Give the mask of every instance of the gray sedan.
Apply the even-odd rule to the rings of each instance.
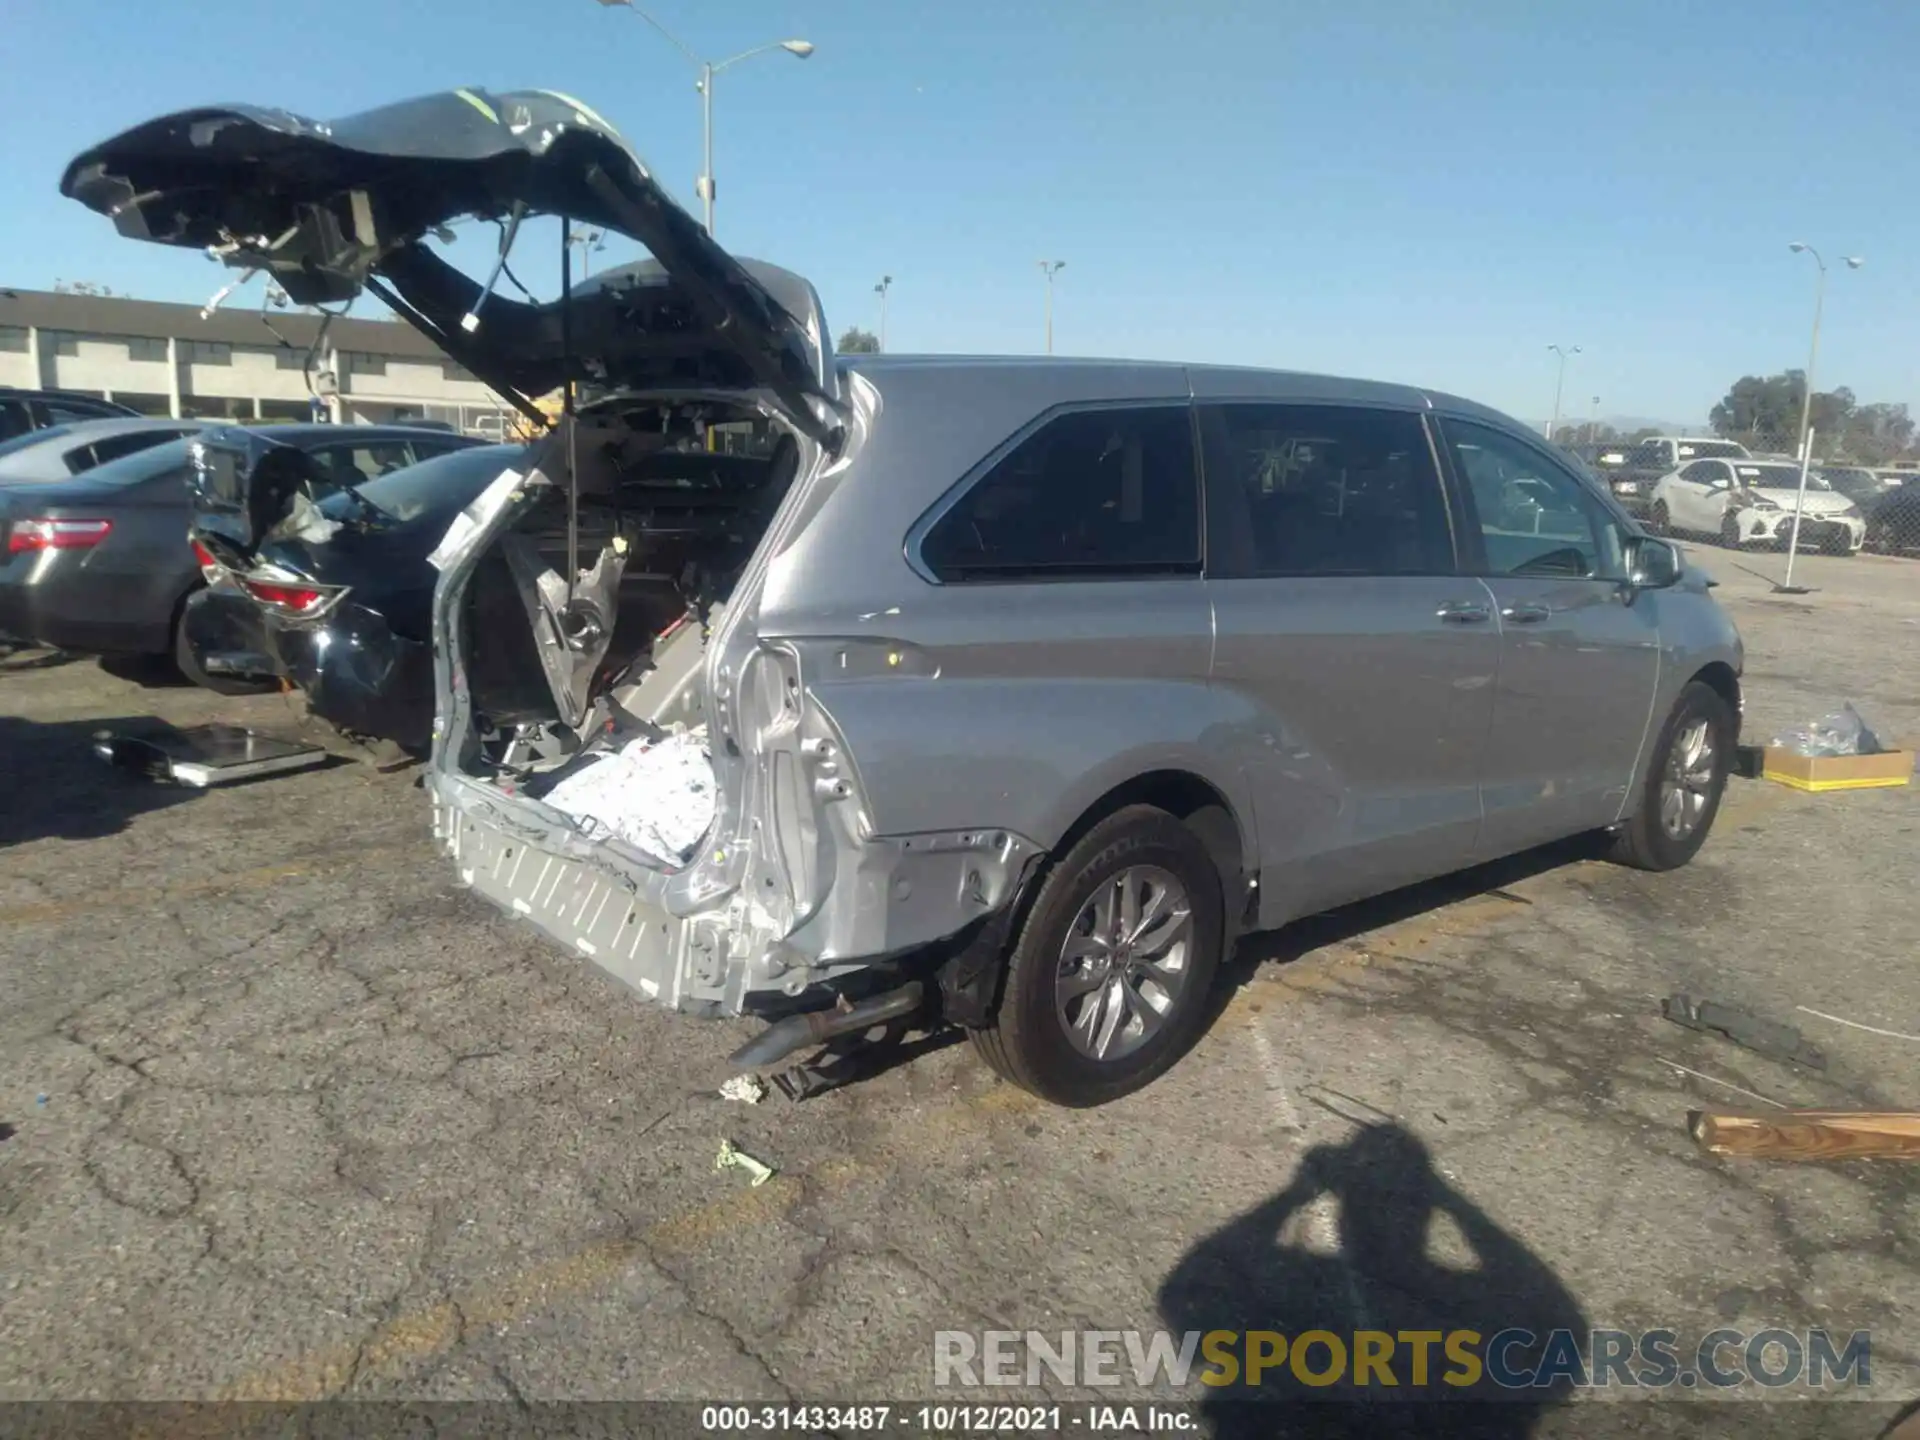
[[[96,467],[188,435],[203,427],[198,420],[130,418],[93,420],[57,425],[23,434],[0,443],[0,485],[61,481],[86,473]]]
[[[200,577],[187,534],[187,441],[175,438],[65,481],[0,485],[0,632],[60,648],[112,653],[164,653],[173,650],[177,604]]]

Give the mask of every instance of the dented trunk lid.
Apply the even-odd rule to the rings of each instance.
[[[805,433],[829,445],[840,427],[830,343],[817,294],[809,283],[775,267],[734,258],[669,197],[625,140],[589,107],[556,91],[465,88],[411,99],[328,122],[250,104],[212,106],[156,117],[82,153],[67,166],[60,190],[106,216],[128,237],[207,250],[232,267],[267,272],[297,304],[345,302],[368,288],[484,381],[525,409],[569,380],[617,389],[714,388],[762,391]],[[426,243],[449,222],[468,215],[507,223],[539,213],[614,230],[645,245],[655,262],[612,271],[576,286],[570,299],[532,304],[492,292],[447,262]]]

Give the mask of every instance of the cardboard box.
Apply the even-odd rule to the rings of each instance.
[[[1910,783],[1914,767],[1914,752],[1902,749],[1867,755],[1806,757],[1781,748],[1766,747],[1763,759],[1763,777],[1805,791],[1815,792],[1904,786]]]

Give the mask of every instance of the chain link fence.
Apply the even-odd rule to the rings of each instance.
[[[1920,559],[1920,461],[1877,464],[1824,449],[1816,432],[1811,463],[1802,468],[1798,435],[1761,432],[1736,439],[1709,435],[1638,436],[1627,440],[1585,441],[1562,434],[1562,445],[1607,484],[1618,499],[1654,533],[1714,543],[1729,549],[1848,556],[1864,553]]]

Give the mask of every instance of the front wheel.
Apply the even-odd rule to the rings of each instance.
[[[1099,822],[1053,866],[1012,946],[1001,1000],[989,1024],[970,1033],[975,1046],[997,1073],[1045,1099],[1070,1107],[1096,1106],[1139,1090],[1168,1069],[1193,1042],[1202,1024],[1223,944],[1223,888],[1212,858],[1194,832],[1170,814],[1150,806],[1130,806]]]
[[[1635,813],[1625,822],[1615,842],[1613,859],[1636,868],[1657,871],[1673,869],[1689,862],[1705,842],[1722,799],[1737,740],[1737,721],[1725,697],[1698,679],[1684,687],[1658,737],[1648,765]]]

